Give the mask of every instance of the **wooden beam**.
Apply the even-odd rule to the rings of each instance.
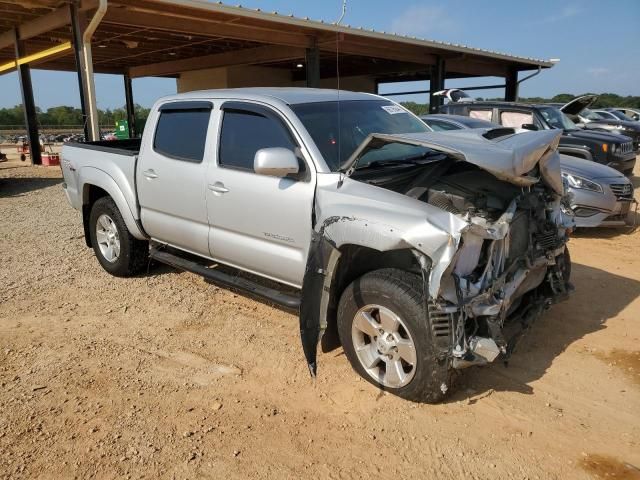
[[[27,22],[21,26],[19,32],[21,41],[61,27],[66,25],[70,25],[71,20],[68,7],[64,7]]]
[[[69,9],[66,5],[47,14],[37,17],[19,26],[19,40],[25,40],[39,35],[71,24],[71,19]],[[0,34],[0,49],[12,46],[14,42],[14,36],[13,29]],[[86,0],[81,2],[80,10],[87,10],[95,7],[98,3],[94,0]]]
[[[306,50],[302,48],[298,48],[282,46],[263,46],[248,49],[236,50],[223,53],[202,56],[131,67],[129,73],[132,78],[147,76],[155,76],[173,74],[188,71],[229,66],[250,65],[304,58]]]
[[[196,18],[186,15],[173,15],[169,16],[160,11],[156,12],[143,12],[114,7],[109,9],[102,22],[108,23],[175,32],[225,38],[271,44],[301,47],[312,47],[311,38],[301,33],[287,32],[280,30],[271,30],[257,29],[251,26],[210,20],[204,17]]]

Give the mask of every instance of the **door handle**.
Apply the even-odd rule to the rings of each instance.
[[[157,178],[158,176],[153,169],[151,169],[143,171],[143,175],[148,178],[153,179]]]
[[[219,193],[221,194],[229,192],[229,189],[224,186],[225,185],[220,182],[216,182],[215,184],[209,184],[208,187],[212,192]]]

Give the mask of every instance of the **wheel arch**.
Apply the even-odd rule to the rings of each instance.
[[[411,248],[407,248],[382,251],[356,244],[346,244],[339,247],[340,256],[333,272],[333,277],[329,294],[326,317],[327,326],[321,342],[321,347],[323,352],[331,351],[339,346],[337,331],[337,307],[343,292],[353,281],[369,272],[385,268],[394,268],[421,275],[421,266],[415,251]]]
[[[314,232],[302,287],[299,317],[302,346],[311,374],[315,375],[317,366],[316,362],[317,348],[319,341],[323,352],[331,351],[340,345],[337,330],[337,309],[340,298],[346,287],[357,278],[371,271],[383,268],[394,268],[419,274],[426,265],[421,259],[429,261],[427,257],[411,248],[401,248],[382,251],[361,245],[350,243],[346,243],[339,246],[320,233]]]
[[[82,191],[82,211],[85,241],[90,248],[91,244],[89,229],[89,216],[94,203],[100,198],[107,196],[113,200],[120,212],[130,233],[136,238],[140,240],[145,240],[147,238],[137,221],[124,195],[113,178],[103,171],[93,168],[83,168],[80,172]]]

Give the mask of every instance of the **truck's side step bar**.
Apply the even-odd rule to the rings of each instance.
[[[177,255],[152,247],[150,250],[150,257],[160,262],[176,268],[197,274],[214,283],[235,289],[248,292],[253,295],[267,300],[286,308],[297,310],[300,306],[300,298],[296,296],[285,293],[275,289],[269,288],[247,279],[230,275],[215,269],[208,268],[198,263]]]

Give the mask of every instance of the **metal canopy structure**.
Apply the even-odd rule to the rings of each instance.
[[[552,62],[458,45],[327,23],[280,14],[193,0],[0,0],[0,74],[20,68],[24,78],[30,67],[67,71],[79,71],[83,107],[91,124],[95,100],[91,91],[93,72],[125,75],[126,101],[132,101],[130,84],[131,78],[150,76],[179,77],[186,72],[215,68],[245,66],[267,67],[278,71],[292,82],[303,82],[308,86],[318,86],[322,80],[336,77],[338,65],[340,78],[362,76],[375,79],[375,83],[429,79],[431,92],[444,88],[445,79],[488,76],[505,78],[507,100],[517,97],[518,72],[553,67]],[[440,98],[431,96],[430,101],[436,108]]]

